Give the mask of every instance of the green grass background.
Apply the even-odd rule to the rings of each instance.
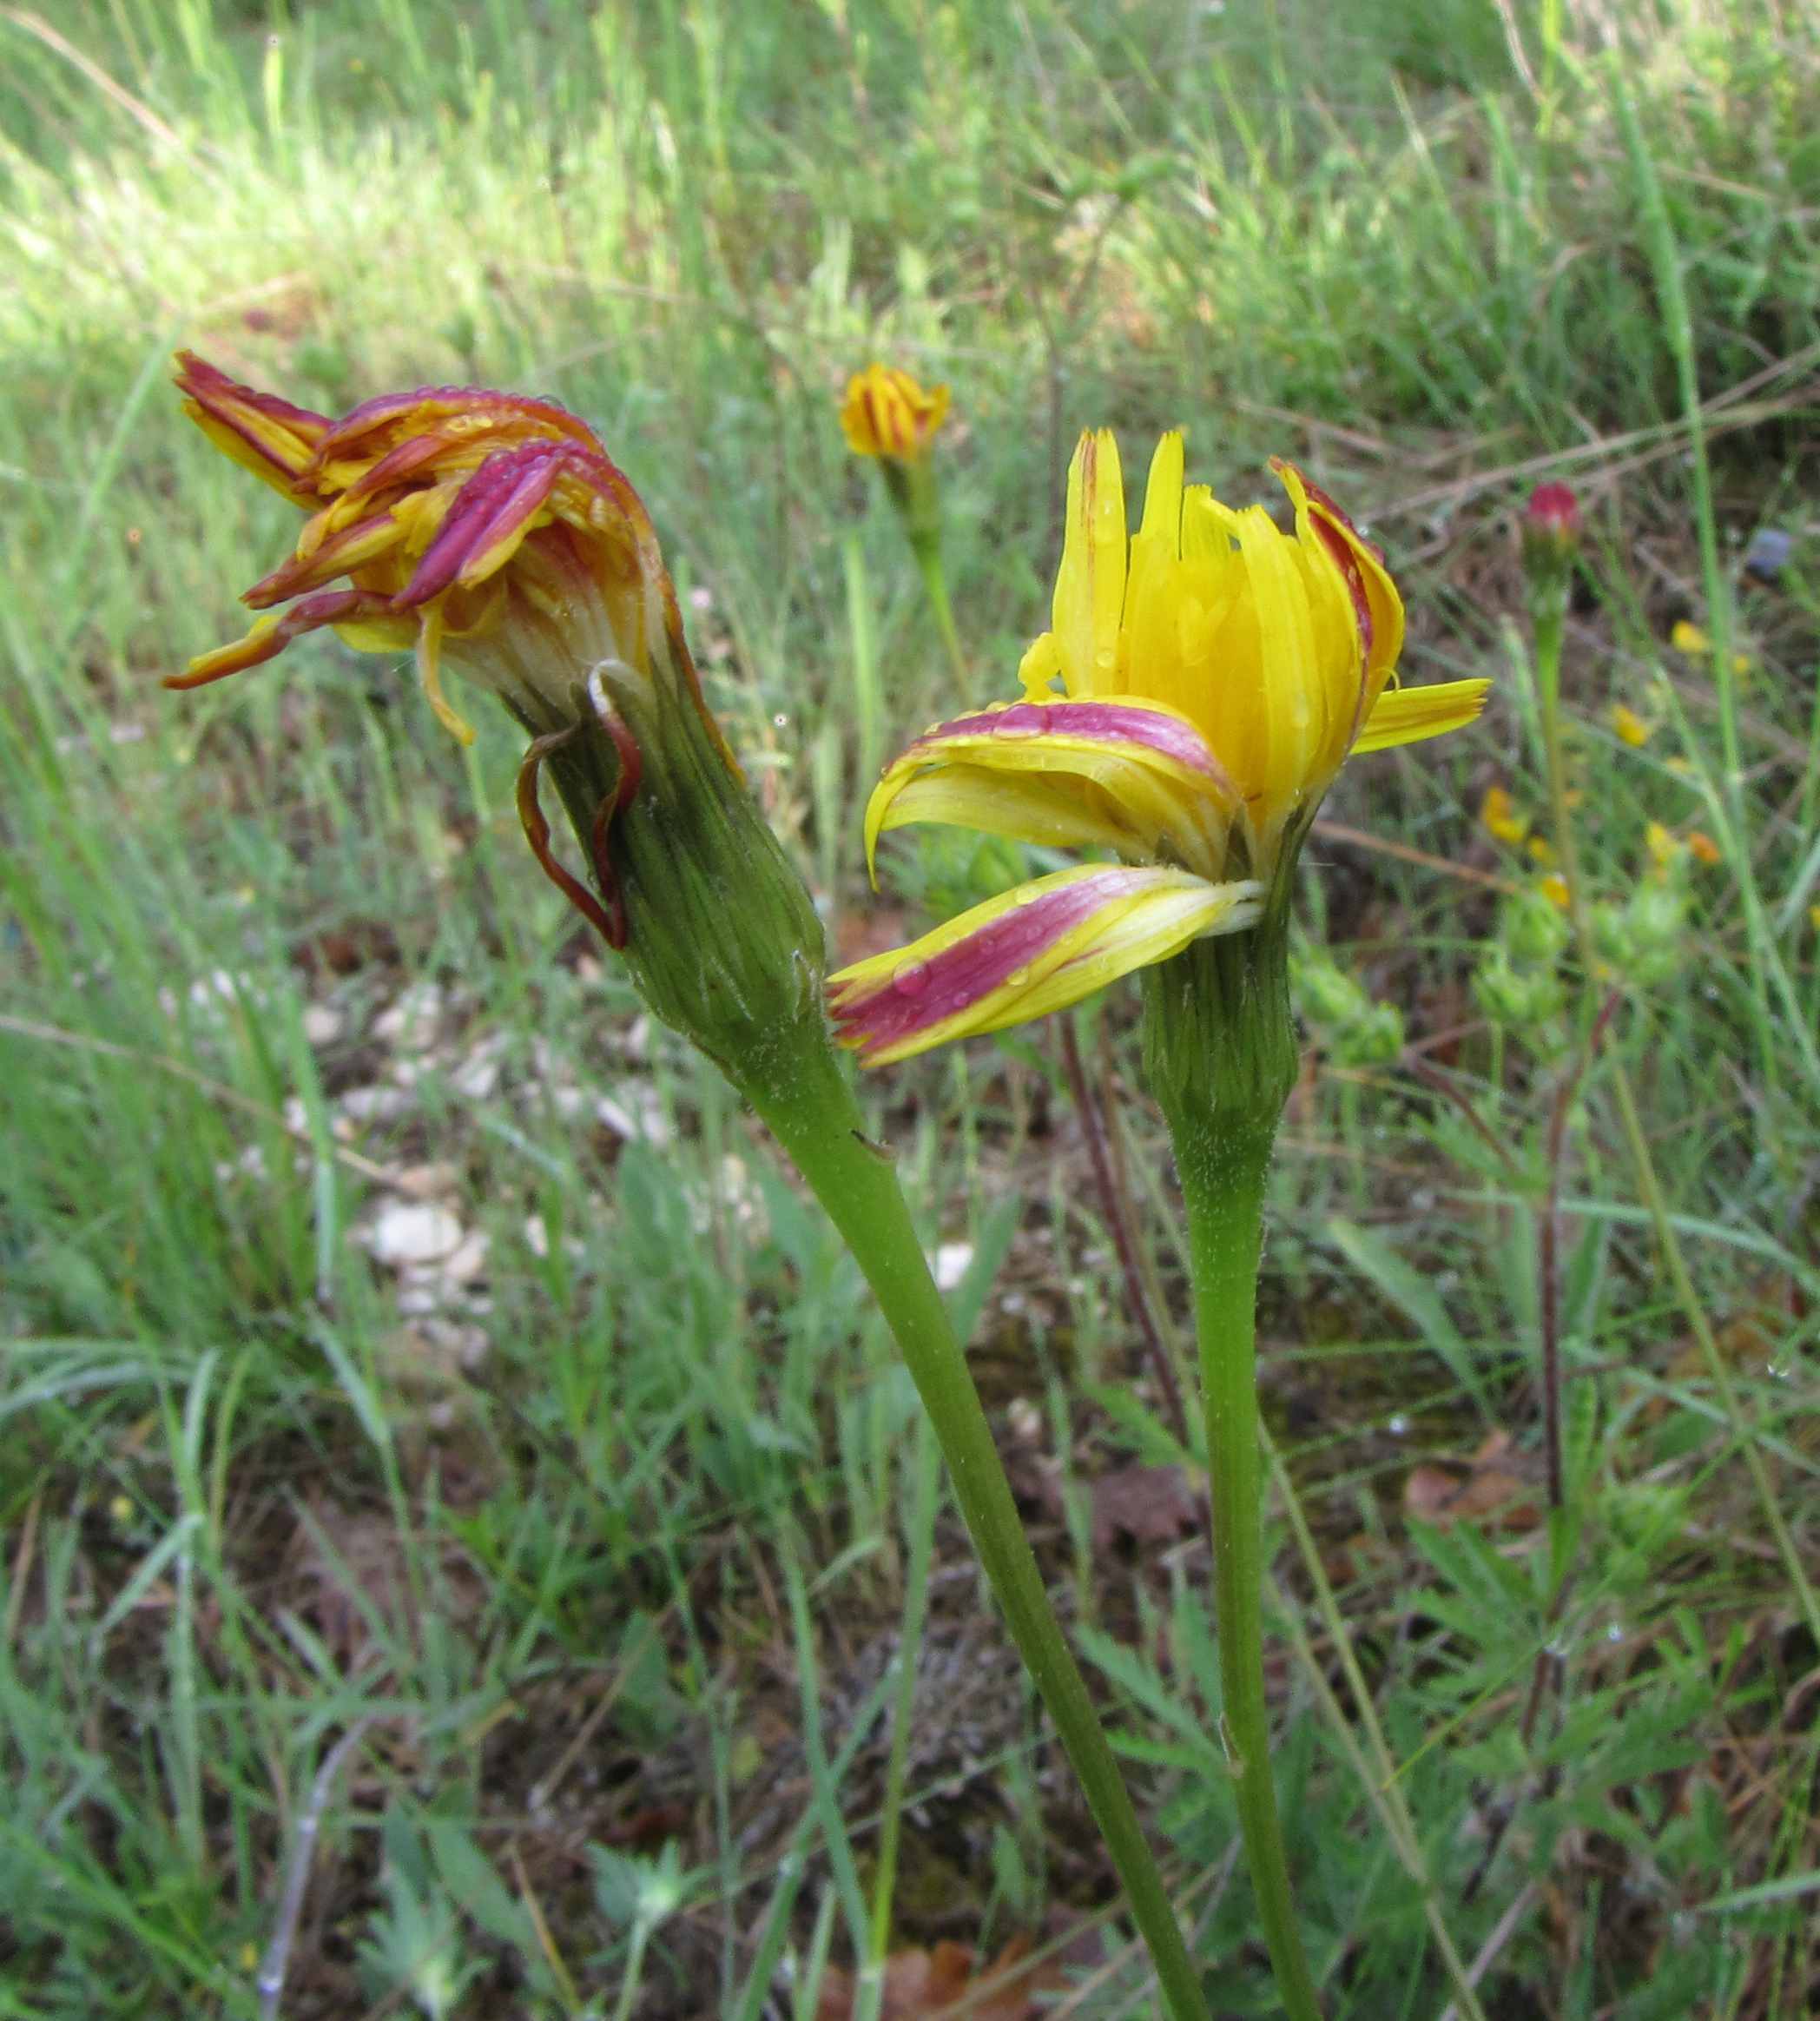
[[[1045,618],[1064,467],[1080,427],[1110,424],[1133,464],[1183,423],[1197,473],[1250,499],[1272,452],[1303,461],[1385,545],[1414,611],[1412,678],[1490,673],[1483,723],[1443,744],[1360,762],[1309,854],[1302,917],[1316,949],[1400,1010],[1408,1047],[1375,1065],[1315,1027],[1272,1200],[1263,1310],[1266,1411],[1285,1461],[1272,1684],[1292,1865],[1331,2012],[1437,2016],[1795,2015],[1819,1976],[1818,1647],[1789,1563],[1814,1569],[1816,1311],[1820,1311],[1820,22],[1810,8],[1743,0],[89,0],[0,10],[0,2015],[841,2016],[871,1902],[900,1623],[923,1552],[932,1615],[919,1645],[895,1942],[1061,1940],[1074,1974],[1061,2011],[1151,2010],[1068,1776],[1004,1651],[952,1511],[918,1493],[925,1451],[907,1385],[854,1271],[715,1074],[640,1017],[515,830],[513,732],[491,721],[466,756],[438,731],[407,673],[326,641],[187,698],[158,687],[274,565],[293,517],[187,426],[165,382],[170,351],[333,410],[377,390],[474,380],[556,394],[593,422],[657,518],[729,735],[848,950],[1003,881],[1010,866],[961,837],[887,850],[885,898],[865,891],[857,816],[895,743],[958,699],[897,528],[834,407],[874,355],[954,388],[940,442],[966,702],[1009,693],[1017,656]],[[1206,1625],[1204,1545],[1094,1522],[1108,1475],[1192,1461],[1175,1443],[1138,1354],[1050,1027],[879,1076],[869,1085],[932,1247],[947,1244],[979,1374],[1223,2014],[1272,2011],[1242,1877]],[[1724,855],[1651,948],[1559,974],[1560,1008],[1494,1026],[1470,987],[1510,927],[1487,879],[1537,868],[1474,817],[1487,786],[1544,805],[1513,521],[1538,477],[1579,489],[1587,525],[1565,690],[1587,895],[1617,908],[1648,882],[1645,829],[1705,827]],[[1412,1516],[1417,1482],[1505,1472],[1538,1496],[1538,1232],[1559,1184],[1574,1577],[1549,1606],[1544,1532],[1502,1516]],[[1161,1127],[1140,1095],[1128,990],[1081,1027],[1105,1086],[1166,1326],[1184,1310]],[[485,1257],[462,1281],[397,1271],[363,1238],[407,1194],[455,1217]],[[1769,525],[1795,538],[1773,585],[1741,565]],[[1636,1089],[1650,1152],[1631,1154],[1614,1074]],[[260,1992],[274,1930],[290,1935],[281,1992]],[[1655,727],[1633,750],[1612,733],[1621,701]]]

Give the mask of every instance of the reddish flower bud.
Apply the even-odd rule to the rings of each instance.
[[[1557,565],[1571,558],[1578,547],[1582,526],[1578,499],[1570,486],[1553,481],[1538,485],[1533,492],[1522,515],[1522,533],[1526,563],[1533,568],[1539,564]]]

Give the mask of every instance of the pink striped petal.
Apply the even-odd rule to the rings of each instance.
[[[316,446],[331,425],[327,417],[235,381],[192,351],[178,352],[176,384],[186,397],[188,411],[223,451],[298,503],[307,501],[312,492],[304,479]]]
[[[282,615],[268,614],[260,618],[241,640],[193,659],[182,674],[165,677],[162,685],[173,690],[187,690],[212,683],[277,657],[296,637],[325,626],[379,626],[396,629],[395,646],[408,646],[415,637],[415,620],[401,620],[390,615],[386,598],[371,592],[352,590],[324,592],[304,598]]]
[[[1182,869],[1091,865],[1053,873],[972,908],[908,946],[850,966],[829,979],[829,1007],[842,1042],[859,1050],[866,1066],[887,1065],[950,1040],[1027,1020],[1081,1000],[1126,972],[1167,959],[1203,935],[1239,930],[1256,922],[1263,891],[1256,883],[1213,883]]]
[[[400,422],[409,426],[399,439],[419,434],[455,418],[471,432],[479,433],[491,424],[506,441],[531,437],[570,440],[587,446],[597,440],[588,425],[552,401],[477,387],[446,386],[377,396],[361,403],[329,427],[316,448],[316,464],[372,452],[371,437],[398,432]]]
[[[397,603],[401,609],[421,605],[458,582],[465,588],[484,579],[508,560],[556,487],[570,452],[562,446],[537,441],[490,458],[464,486]]]
[[[870,865],[880,832],[911,820],[940,819],[940,776],[946,769],[961,768],[974,802],[983,772],[1019,774],[1020,793],[1007,796],[1007,833],[1026,835],[1021,806],[1056,802],[1025,839],[1047,840],[1054,823],[1089,820],[1142,853],[1154,853],[1165,835],[1190,860],[1217,868],[1217,848],[1237,798],[1230,781],[1196,723],[1167,705],[1144,701],[1056,698],[1005,703],[934,726],[887,767],[867,806],[865,836]],[[912,807],[894,817],[894,804],[913,781],[923,782]]]

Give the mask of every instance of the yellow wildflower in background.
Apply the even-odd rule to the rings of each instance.
[[[1512,846],[1520,845],[1528,835],[1531,824],[1529,817],[1517,810],[1510,793],[1502,785],[1494,785],[1487,789],[1481,802],[1479,818],[1481,824],[1495,839]]]
[[[1570,903],[1570,890],[1566,880],[1560,873],[1552,873],[1540,881],[1539,888],[1552,904],[1564,911],[1568,909]]]
[[[1653,733],[1653,727],[1626,705],[1621,703],[1613,705],[1608,717],[1613,731],[1623,743],[1632,748],[1640,748],[1647,743]]]
[[[951,390],[945,383],[926,390],[906,371],[875,362],[850,380],[839,418],[849,447],[858,455],[907,461],[920,457],[949,412]]]
[[[1714,649],[1712,640],[1702,628],[1686,618],[1676,622],[1671,631],[1670,642],[1674,650],[1689,657],[1698,657],[1711,654]],[[1748,655],[1738,651],[1732,655],[1731,666],[1734,674],[1743,674],[1748,670],[1751,664]]]
[[[1685,841],[1689,850],[1698,862],[1707,866],[1716,865],[1722,861],[1722,851],[1713,838],[1704,830],[1693,829],[1686,833]]]
[[[1665,873],[1685,852],[1685,845],[1660,822],[1652,820],[1647,824],[1645,831],[1645,846],[1658,870]]]

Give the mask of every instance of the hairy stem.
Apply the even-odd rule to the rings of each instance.
[[[1241,1827],[1258,1910],[1282,2002],[1292,2021],[1318,2021],[1320,2005],[1296,1924],[1271,1770],[1263,1664],[1262,1599],[1262,1466],[1256,1381],[1256,1305],[1265,1186],[1275,1133],[1274,1122],[1237,1120],[1228,1113],[1175,1113],[1170,1121],[1186,1208],[1210,1478],[1217,1621],[1223,1697],[1222,1736],[1235,1775]]]

